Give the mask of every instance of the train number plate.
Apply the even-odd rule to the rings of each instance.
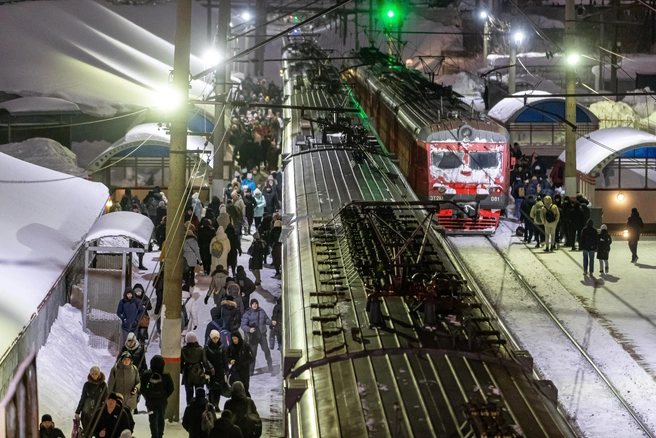
[[[501,202],[501,196],[491,196],[490,199],[491,202]]]
[[[429,198],[429,200],[434,201],[440,201],[444,200],[444,196],[440,195],[430,195]]]

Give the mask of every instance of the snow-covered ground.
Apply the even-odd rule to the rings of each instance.
[[[22,142],[4,144],[0,145],[0,152],[4,153],[20,160],[53,170],[75,176],[87,178],[83,168],[78,167],[76,155],[73,152],[54,140],[46,138],[33,138]]]
[[[72,427],[73,415],[90,368],[96,364],[107,377],[116,359],[108,351],[89,348],[89,336],[82,332],[81,311],[67,304],[60,309],[59,317],[53,326],[46,345],[39,351],[37,358],[39,402],[39,414],[50,413],[59,427],[68,435]],[[283,437],[282,422],[282,376],[280,370],[281,354],[275,349],[272,353],[275,376],[268,374],[264,354],[259,350],[256,363],[256,374],[251,378],[250,391],[263,421],[263,437]],[[270,317],[276,300],[281,293],[280,280],[271,278],[274,271],[265,267],[262,273],[262,285],[251,296],[258,299],[261,306]],[[145,254],[144,263],[148,269],[134,276],[133,283],[148,284],[147,293],[151,295],[152,287],[149,281],[153,280],[159,252]],[[201,297],[196,303],[199,319],[197,333],[203,333],[210,320],[212,301],[206,306]],[[141,438],[150,437],[147,414],[137,414],[134,436]],[[166,436],[172,438],[189,436],[179,423],[166,423]],[[195,290],[203,298],[209,286],[209,277],[198,273]],[[243,256],[239,256],[239,263],[247,267],[248,257],[246,251],[253,239],[246,235],[242,240]],[[147,361],[154,355],[160,353],[158,341],[148,346]],[[186,406],[184,391],[181,391],[180,404],[182,415]],[[143,399],[139,406],[139,411],[146,411]],[[155,322],[153,317],[151,324],[151,332]]]
[[[656,242],[647,239],[640,242],[640,264],[630,264],[630,254],[626,243],[620,239],[613,244],[610,257],[610,274],[583,278],[581,253],[562,249],[548,254],[523,244],[514,236],[513,225],[503,224],[492,238],[550,309],[599,366],[624,398],[651,430],[656,429],[656,411],[651,401],[656,396],[655,371],[652,365],[656,359],[656,305],[650,297],[650,288],[642,286],[653,282],[653,271],[656,267]],[[529,295],[483,238],[455,237],[454,241],[493,305],[523,347],[532,354],[536,367],[543,378],[553,380],[559,392],[559,401],[585,437],[645,436],[635,423],[566,337],[558,330],[533,297]]]

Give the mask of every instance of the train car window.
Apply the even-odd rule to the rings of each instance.
[[[463,163],[463,152],[453,152],[435,151],[435,150],[431,152],[431,166],[437,167],[441,169],[454,169],[460,167]]]
[[[472,170],[484,169],[489,168],[494,168],[498,167],[502,156],[498,153],[484,152],[470,152],[469,156],[470,158],[469,163]]]

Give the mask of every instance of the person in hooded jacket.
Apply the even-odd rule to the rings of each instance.
[[[269,372],[273,372],[272,360],[267,341],[267,327],[273,323],[264,310],[260,307],[257,299],[251,299],[249,308],[245,311],[241,321],[241,327],[244,333],[247,334],[247,340],[253,351],[253,356],[257,357],[258,345],[262,350],[264,352]],[[255,361],[251,363],[250,372],[252,376],[255,369]]]
[[[134,333],[129,333],[126,341],[124,345],[119,353],[117,360],[121,359],[124,352],[129,352],[133,363],[137,368],[141,374],[147,370],[147,365],[145,357],[145,353],[143,345],[139,341]],[[115,392],[121,392],[120,390]]]
[[[600,269],[599,273],[601,274],[609,272],[609,265],[608,261],[609,257],[609,253],[611,249],[612,239],[609,233],[605,224],[602,224],[598,239],[597,254],[597,258],[600,264]]]
[[[644,225],[637,208],[632,208],[630,217],[628,218],[626,226],[628,230],[629,236],[628,243],[632,256],[631,263],[636,263],[638,260],[637,250],[638,244],[640,237],[640,232]]]
[[[181,360],[180,364],[182,376],[182,383],[185,387],[187,404],[191,403],[194,396],[194,390],[197,391],[196,387],[202,387],[206,380],[205,375],[213,375],[215,370],[211,366],[207,359],[205,351],[199,344],[196,334],[190,331],[185,336],[186,344],[181,351]]]
[[[121,393],[124,397],[124,401],[123,405],[132,411],[137,408],[137,398],[141,383],[139,369],[134,365],[130,352],[124,351],[115,365],[111,370],[108,385],[108,391],[112,393]]]
[[[204,337],[205,343],[206,345],[210,340],[210,335],[212,330],[220,330],[221,327],[223,327],[222,310],[220,306],[210,308],[210,312],[211,320],[206,326]]]
[[[201,428],[203,412],[204,412],[209,402],[206,397],[205,389],[201,387],[196,389],[196,395],[192,401],[190,401],[185,409],[182,421],[182,425],[189,435],[189,438],[204,438],[204,436]]]
[[[213,215],[216,219],[220,213],[221,199],[217,196],[212,196],[210,204],[207,207],[207,209],[213,212]]]
[[[228,348],[227,355],[230,368],[230,384],[234,384],[234,382],[239,381],[242,383],[247,393],[248,393],[250,381],[250,365],[256,361],[250,346],[246,343],[244,341],[239,331],[233,331],[231,335],[232,339],[232,343]]]
[[[255,202],[254,211],[254,218],[255,228],[256,232],[259,228],[265,211],[266,204],[266,200],[263,195],[260,189],[254,189],[254,198]]]
[[[237,234],[232,224],[229,224],[225,231],[228,238],[230,242],[230,250],[228,253],[227,261],[227,265],[228,269],[232,269],[233,276],[235,275],[237,266],[238,256],[242,254],[239,236]]]
[[[160,249],[161,250],[166,239],[166,216],[164,216],[155,229],[155,239],[157,244]]]
[[[82,390],[82,393],[75,412],[76,419],[80,418],[82,426],[84,430],[91,430],[92,426],[102,407],[102,403],[108,395],[108,388],[105,380],[105,376],[98,366],[92,366]]]
[[[212,271],[214,271],[218,265],[225,267],[227,266],[228,255],[231,249],[231,244],[229,238],[225,232],[225,228],[219,225],[216,235],[212,240],[210,244],[210,251],[212,255]]]
[[[202,216],[203,205],[199,198],[199,194],[200,193],[196,192],[192,194],[191,199],[191,206],[195,215],[200,223]]]
[[[540,212],[542,222],[544,226],[545,234],[545,252],[553,252],[553,248],[557,246],[556,233],[557,226],[560,219],[560,212],[557,206],[552,202],[552,198],[549,196],[545,196],[543,200],[543,206]]]
[[[139,321],[144,311],[141,301],[136,298],[131,287],[127,286],[125,289],[123,299],[119,301],[116,314],[120,319],[122,323],[121,325],[122,331],[122,342],[124,343],[127,339],[128,334],[137,330]]]
[[[535,248],[539,248],[544,241],[544,227],[542,221],[541,212],[544,204],[542,200],[538,195],[537,201],[531,210],[530,215],[531,219],[533,220],[533,224],[536,244]]]
[[[110,393],[105,401],[105,405],[100,414],[92,435],[95,438],[118,438],[123,430],[130,429],[129,418],[118,398],[116,393]]]
[[[263,196],[264,196],[266,204],[265,207],[265,211],[271,215],[277,210],[279,209],[279,201],[277,195],[274,190],[273,186],[267,185],[264,190]]]
[[[256,290],[256,286],[254,282],[248,277],[246,272],[243,266],[239,265],[237,268],[237,272],[235,278],[236,283],[240,286],[240,295],[234,297],[237,302],[241,297],[242,303],[242,307],[247,308],[250,301],[250,294]]]
[[[533,152],[531,160],[531,171],[532,175],[537,176],[537,175],[546,176],[546,172],[547,170],[546,166],[544,162],[537,152]]]
[[[201,256],[197,240],[193,231],[190,228],[186,233],[185,240],[183,245],[184,253],[184,258],[186,262],[186,269],[183,273],[183,279],[188,286],[195,286],[195,267],[201,263]]]
[[[225,300],[222,301],[220,306],[221,312],[221,316],[220,316],[222,327],[223,327],[231,332],[239,329],[243,312],[243,308],[240,312],[239,306],[232,295],[227,295]]]
[[[239,237],[241,237],[243,224],[246,213],[246,207],[242,197],[239,192],[233,191],[231,195],[231,199],[233,208],[230,209],[229,213],[236,232]]]
[[[210,365],[215,370],[214,374],[210,376],[210,381],[208,385],[209,391],[209,401],[218,409],[221,395],[221,391],[225,383],[225,377],[229,369],[227,353],[222,344],[220,338],[220,332],[215,329],[210,332],[209,339],[205,346],[205,352]]]
[[[586,226],[582,231],[580,236],[579,247],[583,253],[583,261],[584,275],[594,275],[594,259],[598,244],[598,231],[594,228],[592,219],[588,219]],[[589,265],[589,271],[587,270]]]
[[[244,195],[243,200],[245,207],[245,215],[247,228],[246,226],[245,230],[245,234],[250,236],[251,232],[251,228],[253,223],[254,217],[254,210],[256,203],[255,199],[252,194],[252,191],[248,188],[247,188]]]
[[[247,395],[247,391],[243,382],[234,382],[232,386],[232,397],[224,404],[224,410],[228,410],[233,413],[235,419],[235,423],[240,429],[245,436],[251,436],[252,431],[248,430],[247,416],[249,412],[258,416],[257,408],[253,400]]]
[[[577,201],[573,201],[570,209],[569,210],[568,223],[569,221],[569,230],[571,237],[570,241],[571,243],[571,250],[574,251],[576,247],[576,243],[578,242],[579,250],[582,250],[580,240],[581,242],[581,233],[585,224],[585,218],[584,213],[581,208],[581,204]]]
[[[242,187],[247,188],[249,188],[253,192],[256,188],[256,184],[254,180],[253,179],[253,175],[252,173],[248,173],[246,179],[242,179]]]
[[[148,325],[150,321],[149,312],[153,307],[150,299],[144,292],[144,288],[141,283],[136,283],[133,287],[133,292],[135,296],[135,299],[140,300],[142,305],[143,311],[142,315],[139,321],[138,326],[136,333],[137,340],[143,345],[147,344],[148,340]]]
[[[209,438],[244,438],[241,430],[234,422],[234,416],[230,410],[225,409],[221,412],[221,416],[216,420],[213,428],[210,433]]]
[[[269,339],[269,348],[274,350],[276,339],[278,344],[278,350],[282,349],[281,348],[282,338],[282,297],[277,297],[276,304],[273,309],[271,319],[271,323]]]
[[[211,271],[211,261],[210,243],[216,234],[216,230],[213,226],[211,220],[207,218],[203,218],[198,233],[198,247],[203,268],[205,275],[210,275]]]
[[[148,370],[141,376],[141,384],[142,392],[149,415],[149,422],[151,434],[151,438],[162,438],[164,431],[165,419],[165,415],[169,397],[174,393],[174,383],[169,372],[165,372],[165,361],[161,355],[154,355],[150,362],[150,370]]]
[[[243,304],[243,300],[237,298],[242,296],[241,289],[237,283],[233,279],[229,277],[226,283],[226,296],[225,300],[229,296],[233,297],[233,301],[236,303],[236,307],[240,322],[246,307]]]
[[[228,276],[228,272],[224,269],[223,265],[219,264],[214,270],[211,275],[212,278],[205,298],[204,297],[204,302],[207,306],[210,296],[211,296],[214,302],[215,306],[219,306],[225,295],[225,287]]]
[[[231,219],[230,216],[227,211],[227,206],[228,205],[224,204],[220,206],[220,212],[217,218],[218,223],[219,227],[223,227],[224,231],[227,226],[227,225],[231,223]],[[232,198],[228,198],[229,201]]]
[[[249,249],[249,253],[251,256],[249,260],[249,270],[254,273],[255,279],[254,285],[258,287],[261,283],[260,271],[263,267],[264,262],[268,250],[268,246],[265,240],[260,238],[260,234],[258,233],[253,234],[254,240]]]
[[[281,273],[282,257],[282,242],[280,241],[282,229],[282,221],[276,220],[272,229],[269,235],[269,245],[271,249],[272,263],[275,270],[274,278],[280,278]]]

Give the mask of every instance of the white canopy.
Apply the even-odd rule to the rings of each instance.
[[[109,193],[104,185],[41,167],[0,153],[0,253],[0,296],[4,298],[0,307],[0,357],[4,354],[30,321],[77,252],[90,228],[104,209]]]
[[[85,240],[87,242],[106,237],[125,237],[136,241],[145,246],[148,245],[154,226],[151,220],[147,217],[141,214],[127,211],[120,211],[104,215],[98,218],[91,228]]]
[[[599,172],[613,159],[627,151],[641,147],[656,146],[656,135],[635,129],[631,128],[608,128],[595,131],[584,137],[579,138],[576,143],[576,152],[577,170],[584,174],[589,174],[592,172]],[[564,162],[566,153],[562,152],[558,159]]]
[[[489,110],[488,115],[491,118],[501,123],[505,123],[518,111],[526,106],[541,100],[550,99],[559,99],[551,97],[551,93],[545,91],[535,90],[528,90],[514,93],[513,95],[522,96],[517,98],[506,98],[501,100],[493,107]],[[525,102],[524,95],[537,96],[526,98],[526,104]]]
[[[49,97],[40,97],[24,97],[11,100],[0,103],[0,109],[6,110],[9,114],[14,116],[21,115],[50,114],[75,114],[80,112],[80,108],[74,103],[64,99]]]

